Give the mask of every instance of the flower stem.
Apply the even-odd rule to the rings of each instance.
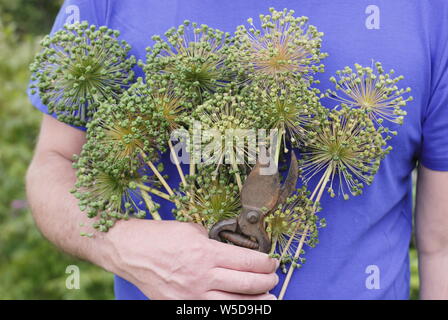
[[[317,197],[313,205],[313,215],[315,214],[317,203],[319,202],[326,187],[326,186],[330,180],[331,175],[333,171],[333,167],[331,163],[327,168],[323,176],[316,187],[311,198],[312,199],[317,189],[319,190]],[[292,276],[294,268],[292,264],[289,269],[286,277],[282,286],[278,299],[281,300],[283,299]],[[297,260],[299,257],[307,235],[310,225],[306,224],[305,228],[304,228],[302,236],[293,258],[293,262]],[[298,229],[298,226],[297,226],[293,236],[289,239],[292,241],[288,241],[288,246],[293,241],[291,240],[294,236]],[[281,253],[283,257],[285,251]]]
[[[294,267],[291,265],[289,269],[286,277],[282,286],[281,290],[279,294],[278,300],[283,300],[285,294],[294,270]],[[298,257],[302,249],[307,233],[308,233],[309,225],[307,225],[304,230],[303,234],[302,235],[293,260],[294,262]]]
[[[171,140],[168,140],[168,144],[172,155],[177,169],[182,182],[185,188],[187,186],[187,182],[186,181],[185,176],[179,162],[179,160],[172,144]]]
[[[282,138],[284,134],[284,129],[282,128],[283,129],[279,129],[279,131],[276,143],[275,156],[275,164],[278,166],[280,154],[281,145],[282,143]]]
[[[142,153],[142,157],[146,160],[146,164],[150,167],[154,174],[156,175],[160,182],[164,187],[170,196],[174,195],[174,193],[172,189],[160,173],[156,167],[152,162],[152,161],[147,159],[146,155]]]
[[[166,200],[173,202],[170,198],[170,196],[169,195],[154,188],[152,188],[142,184],[139,184],[138,186],[140,189],[158,196]]]
[[[155,205],[150,195],[146,192],[141,192],[142,197],[145,202],[146,205],[149,210],[149,212],[154,220],[162,220],[161,216],[160,215],[157,211],[155,207]]]
[[[271,247],[270,254],[273,254],[275,251],[277,245],[278,239],[277,235],[272,241],[272,245]]]
[[[191,151],[190,156],[189,173],[190,177],[194,175],[196,170],[195,163],[194,150]],[[192,183],[190,190],[190,201],[191,203],[195,202],[193,200],[195,195],[194,194],[194,183]]]
[[[235,176],[238,187],[241,193],[242,189],[242,182],[238,167],[236,163],[236,160],[234,156],[234,152],[232,150],[231,155],[231,162],[232,168],[235,172]]]

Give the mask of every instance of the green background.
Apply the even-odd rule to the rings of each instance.
[[[42,237],[35,227],[25,200],[24,177],[33,153],[33,149],[37,138],[41,114],[30,105],[25,92],[29,76],[28,65],[39,48],[38,43],[42,36],[49,32],[54,18],[62,1],[38,0],[0,0],[0,214],[0,299],[113,299],[113,276],[88,263],[77,260],[62,253]],[[80,290],[70,290],[66,289],[66,268],[70,265],[77,265],[80,270]],[[411,247],[411,297],[415,299],[418,295],[418,280],[417,259],[415,250]]]

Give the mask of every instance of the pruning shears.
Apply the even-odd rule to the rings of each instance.
[[[261,169],[267,166],[257,162],[253,168],[244,183],[241,192],[241,199],[242,211],[236,218],[228,219],[217,222],[209,231],[209,237],[212,239],[260,251],[260,252],[269,253],[271,246],[271,240],[266,230],[265,221],[265,217],[275,208],[280,204],[284,203],[294,190],[298,179],[298,167],[297,158],[292,150],[291,162],[285,182],[282,187],[278,168],[274,174],[262,174]]]

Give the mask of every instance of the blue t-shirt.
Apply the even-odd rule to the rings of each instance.
[[[341,198],[330,199],[324,195],[321,215],[327,219],[328,226],[320,231],[320,242],[316,248],[306,250],[307,261],[299,271],[295,272],[286,295],[285,299],[408,299],[410,278],[408,251],[412,228],[412,183],[411,174],[418,161],[431,170],[448,171],[448,1],[442,0],[288,0],[157,0],[108,1],[104,0],[70,0],[65,2],[56,20],[53,31],[78,19],[120,30],[122,36],[132,47],[131,54],[145,61],[145,48],[153,42],[149,38],[156,33],[162,35],[170,27],[179,25],[186,19],[231,32],[249,17],[256,19],[260,13],[267,13],[269,7],[294,9],[297,15],[309,16],[311,23],[324,33],[323,51],[330,54],[325,60],[326,72],[317,76],[321,81],[320,90],[332,87],[328,79],[335,71],[354,64],[371,65],[373,60],[382,62],[385,70],[394,69],[398,75],[404,75],[405,79],[399,83],[401,87],[411,87],[414,100],[404,107],[408,114],[402,126],[391,124],[399,133],[391,142],[393,150],[382,163],[372,185],[366,188],[363,194],[346,201]],[[146,297],[132,284],[116,276],[115,292],[117,299],[141,299]],[[161,205],[161,214],[164,219],[172,219],[172,204],[162,199],[157,199]],[[173,187],[179,183],[174,166],[165,155],[164,160]],[[42,112],[48,111],[35,94],[30,100]],[[272,292],[278,294],[284,276],[280,274],[281,282]],[[330,101],[323,101],[328,107],[334,104]],[[136,69],[138,75],[143,76],[141,70]]]

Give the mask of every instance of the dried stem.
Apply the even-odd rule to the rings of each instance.
[[[190,156],[189,173],[190,177],[194,175],[196,171],[195,163],[194,150],[192,150],[191,154],[190,152]],[[195,186],[191,185],[190,192],[190,202],[194,203],[194,187]]]
[[[142,197],[145,202],[146,205],[149,210],[149,212],[154,220],[162,220],[162,219],[160,215],[157,211],[156,207],[150,195],[146,192],[141,192]]]
[[[238,167],[236,163],[236,160],[234,156],[234,152],[232,150],[231,155],[231,162],[232,168],[235,172],[235,176],[238,187],[241,193],[242,189],[242,182]]]
[[[283,129],[279,129],[279,132],[276,143],[275,158],[275,164],[278,166],[280,154],[280,151],[282,142],[282,138],[284,135],[284,129],[282,128]],[[286,145],[285,148],[286,150]]]
[[[157,177],[162,185],[164,186],[170,197],[174,195],[174,193],[172,189],[168,184],[156,167],[152,162],[152,161],[147,159],[146,155],[142,153],[142,157],[146,160],[146,163]]]
[[[275,251],[277,245],[278,239],[277,235],[272,241],[272,245],[271,249],[270,254],[273,254]]]
[[[319,190],[317,197],[313,205],[313,215],[315,214],[317,205],[318,204],[327,185],[330,180],[331,175],[333,171],[333,167],[330,163],[318,184],[314,190],[310,200],[312,200],[317,190]],[[285,294],[293,273],[295,267],[291,264],[286,277],[283,283],[278,299],[282,300]],[[310,227],[308,223],[304,229],[293,259],[293,262],[299,258],[301,252],[307,235]],[[296,232],[299,230],[299,223],[295,229],[294,234],[290,238],[281,255],[280,262],[282,258],[285,255],[291,244]]]
[[[181,167],[180,164],[179,160],[172,144],[171,140],[168,140],[168,144],[172,155],[177,169],[182,182],[185,188],[187,186],[187,182],[186,181],[185,176]]]
[[[142,184],[139,184],[138,186],[140,189],[158,196],[166,200],[173,202],[173,200],[171,200],[169,195],[154,188],[152,188]]]
[[[294,266],[290,266],[286,277],[282,286],[281,290],[279,294],[278,300],[283,300],[285,294],[294,270]],[[294,261],[297,259],[300,254],[301,251],[306,238],[307,233],[309,228],[309,225],[307,225],[304,230],[304,231],[302,235],[293,260]]]

